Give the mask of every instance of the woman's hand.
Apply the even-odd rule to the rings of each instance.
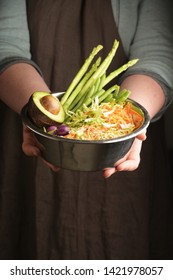
[[[134,141],[134,142],[129,152],[121,159],[115,163],[115,167],[111,168],[105,168],[103,171],[103,176],[106,178],[110,177],[113,174],[118,171],[133,171],[138,168],[140,161],[140,155],[142,144],[142,140],[143,142],[146,138],[146,132],[144,132],[137,136],[137,137]]]
[[[43,150],[43,146],[39,143],[34,134],[31,130],[24,125],[23,126],[23,140],[22,149],[24,153],[28,156],[37,156],[41,157],[41,151]],[[59,168],[51,164],[43,159],[42,159],[47,165],[50,168],[54,171],[59,171]]]

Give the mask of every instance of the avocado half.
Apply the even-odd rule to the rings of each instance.
[[[54,96],[50,93],[44,92],[34,92],[31,96],[28,102],[28,114],[33,123],[37,126],[40,127],[52,125],[57,125],[63,123],[65,118],[65,113],[63,108],[58,98]]]

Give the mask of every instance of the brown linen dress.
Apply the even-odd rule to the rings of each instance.
[[[173,258],[172,223],[172,192],[163,133],[163,119],[150,126],[147,139],[143,145],[140,168],[133,172],[120,172],[115,174],[108,179],[103,178],[102,171],[94,172],[78,172],[67,170],[61,170],[57,173],[52,172],[40,159],[26,157],[21,151],[22,135],[22,126],[20,118],[1,102],[0,112],[1,122],[0,156],[0,259],[155,259],[169,259]],[[111,68],[114,69],[123,64],[127,59],[124,54],[122,46],[113,17],[110,1],[89,0],[85,1],[56,0],[27,0],[28,20],[31,38],[31,46],[32,58],[40,67],[44,77],[52,92],[64,91],[94,46],[104,44],[102,55],[104,57],[111,48],[115,38],[120,40],[120,46]]]

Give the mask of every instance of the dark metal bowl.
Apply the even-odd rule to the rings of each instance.
[[[113,139],[105,140],[95,140],[91,141],[87,140],[77,140],[62,138],[64,137],[53,136],[43,132],[43,130],[38,128],[33,124],[28,116],[27,111],[27,105],[24,106],[21,113],[22,119],[26,126],[34,132],[36,137],[43,147],[42,156],[43,158],[58,167],[65,169],[83,171],[95,171],[103,169],[107,167],[113,167],[116,161],[122,158],[130,149],[136,136],[142,132],[149,125],[150,119],[148,113],[145,108],[136,102],[130,100],[134,105],[138,107],[143,111],[144,115],[144,121],[141,127],[136,130],[132,133],[125,136]],[[57,93],[53,94],[60,99],[63,93]]]

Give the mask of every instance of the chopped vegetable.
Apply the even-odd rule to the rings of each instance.
[[[57,133],[57,126],[48,126],[45,130],[46,132],[52,135],[56,135]]]
[[[62,136],[67,135],[69,132],[69,127],[65,124],[63,124],[57,127],[57,135]]]
[[[69,133],[65,137],[67,138],[85,140],[102,140],[115,138],[120,137],[126,135],[130,133],[142,125],[144,119],[143,117],[142,110],[140,113],[133,108],[135,108],[129,100],[123,104],[118,104],[114,102],[112,103],[110,102],[98,104],[97,98],[94,103],[90,107],[84,106],[83,111],[79,110],[75,113],[71,112],[71,116],[66,123],[69,128]]]
[[[68,134],[69,132],[69,128],[66,124],[62,124],[58,126],[48,126],[46,129],[44,126],[44,131],[52,135],[59,136],[63,136]]]

